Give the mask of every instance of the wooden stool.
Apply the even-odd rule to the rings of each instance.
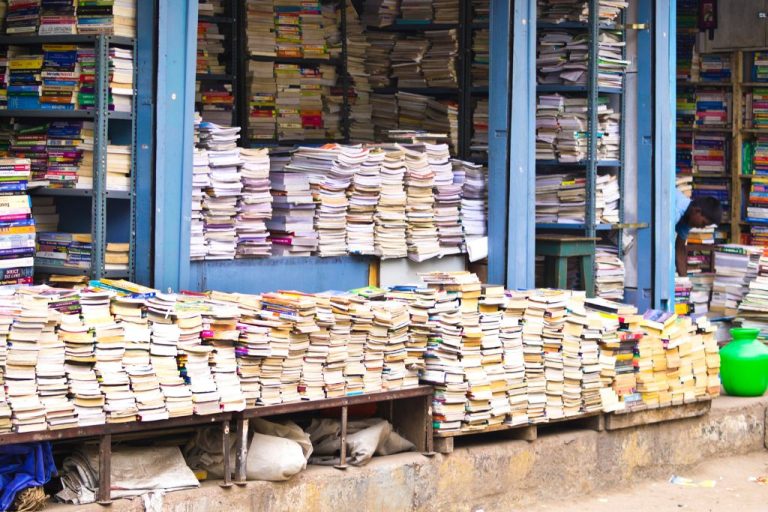
[[[580,257],[580,269],[584,288],[590,296],[594,293],[595,283],[594,270],[592,257],[595,253],[595,243],[598,239],[596,238],[554,234],[541,234],[536,236],[536,256],[545,256],[545,282],[548,287],[560,289],[567,289],[567,263],[569,257]]]

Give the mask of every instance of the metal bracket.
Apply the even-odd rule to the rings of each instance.
[[[616,28],[626,30],[650,30],[650,23],[632,23],[630,24],[618,25]]]

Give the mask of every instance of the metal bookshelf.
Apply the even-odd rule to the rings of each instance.
[[[624,195],[625,187],[623,167],[625,158],[625,124],[626,101],[623,89],[599,86],[599,36],[601,31],[606,30],[621,32],[626,40],[626,32],[622,29],[624,13],[620,24],[599,22],[599,0],[589,0],[589,18],[587,22],[575,22],[555,23],[537,22],[537,31],[564,30],[580,33],[585,31],[589,32],[589,48],[588,79],[586,85],[547,84],[537,85],[537,95],[552,93],[587,95],[587,125],[588,143],[587,158],[580,162],[563,163],[556,161],[536,160],[537,172],[558,169],[566,169],[571,170],[584,169],[586,181],[586,200],[583,224],[536,223],[536,232],[556,233],[560,232],[569,235],[577,235],[589,238],[598,238],[603,235],[610,237],[616,235],[611,241],[616,243],[619,257],[623,258],[622,233],[624,222]],[[599,125],[598,111],[599,97],[608,95],[621,112],[619,160],[599,160],[597,149]],[[620,196],[619,203],[619,224],[596,224],[596,182],[598,168],[615,170],[618,174]],[[588,257],[593,268],[595,257],[594,253]],[[596,291],[592,289],[586,291],[591,297]],[[622,57],[626,59],[626,49],[622,49]]]
[[[207,85],[221,86],[225,84],[230,84],[233,99],[231,123],[235,123],[239,120],[238,105],[238,99],[242,91],[239,86],[239,77],[244,75],[240,75],[238,61],[240,45],[240,34],[238,22],[240,13],[240,4],[245,3],[234,0],[226,0],[222,3],[225,5],[226,11],[223,16],[198,16],[198,24],[203,23],[215,24],[224,29],[225,41],[225,58],[226,74],[196,73],[197,89],[201,91]],[[197,111],[202,114],[204,110],[202,101],[196,101],[195,106]]]
[[[45,195],[63,198],[85,198],[90,200],[91,208],[90,228],[92,240],[91,267],[85,269],[55,266],[35,266],[36,273],[74,275],[86,275],[93,279],[105,277],[134,279],[135,273],[136,162],[136,114],[137,104],[134,94],[131,112],[109,112],[109,48],[116,46],[130,48],[133,52],[135,65],[135,39],[106,35],[68,35],[64,36],[6,36],[0,38],[0,45],[78,44],[94,44],[96,52],[96,102],[94,110],[47,111],[43,110],[0,110],[0,117],[15,119],[73,119],[92,120],[94,124],[93,190],[42,188],[29,189],[30,195]],[[128,270],[105,270],[108,219],[107,206],[109,199],[128,201],[130,212],[128,240],[130,246]],[[107,191],[107,182],[109,131],[110,127],[129,131],[131,151],[130,191]],[[137,82],[137,66],[133,66],[134,89]]]

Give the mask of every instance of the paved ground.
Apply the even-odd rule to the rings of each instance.
[[[715,480],[715,487],[688,487],[671,484],[668,480],[644,482],[624,491],[599,494],[581,500],[543,504],[527,509],[526,512],[656,512],[681,511],[712,512],[768,512],[768,482],[762,484],[750,481],[750,477],[768,476],[768,450],[743,456],[710,460],[685,473],[678,475],[699,483],[706,480]]]

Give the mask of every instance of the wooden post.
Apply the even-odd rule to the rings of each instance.
[[[348,467],[346,463],[346,438],[347,434],[348,412],[348,406],[341,406],[341,421],[340,444],[340,463],[334,467],[338,469],[345,469]]]
[[[223,454],[224,459],[223,462],[223,469],[224,475],[223,482],[219,485],[224,488],[232,487],[230,451],[231,453],[230,444],[230,425],[229,420],[222,421],[222,432]]]
[[[433,395],[429,394],[424,397],[424,417],[426,441],[425,439],[426,449],[423,453],[426,457],[431,457],[435,455],[434,448],[434,439],[432,409],[432,403]]]
[[[99,485],[97,493],[97,502],[102,505],[108,505],[112,503],[111,496],[111,434],[105,434],[100,437],[99,450]]]
[[[236,419],[236,462],[234,483],[237,485],[245,485],[247,480],[247,460],[249,420],[241,416]]]

